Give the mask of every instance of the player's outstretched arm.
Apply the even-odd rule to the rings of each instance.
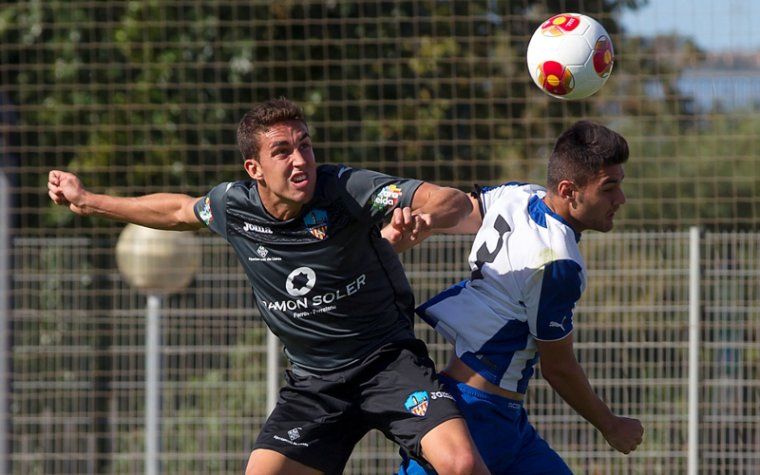
[[[538,350],[540,355],[540,365],[542,374],[552,387],[571,407],[600,431],[611,446],[622,453],[627,454],[634,450],[642,442],[644,429],[640,421],[635,419],[617,416],[611,412],[609,408],[594,392],[583,369],[577,361],[574,354],[572,333],[562,340],[552,341],[537,341]]]
[[[476,234],[479,230],[483,222],[480,204],[477,198],[471,194],[467,195],[467,196],[471,203],[471,210],[469,214],[462,219],[455,225],[451,227],[443,229],[439,232],[446,234]]]
[[[472,199],[462,192],[453,188],[442,187],[425,182],[416,190],[411,207],[395,209],[389,224],[382,229],[382,236],[389,241],[397,252],[402,252],[421,242],[432,234],[441,233],[455,233],[476,232],[480,224],[480,211],[473,212],[473,206]],[[475,225],[470,221],[476,216],[478,221]]]
[[[413,197],[411,209],[412,215],[422,217],[428,229],[432,231],[436,231],[456,226],[472,212],[472,205],[467,195],[463,191],[448,187],[441,187],[430,183],[424,182],[416,191]]]
[[[57,170],[51,170],[48,179],[48,194],[54,203],[67,207],[76,214],[84,216],[97,216],[119,221],[133,223],[152,228],[168,230],[190,230],[202,228],[203,224],[196,218],[193,207],[198,198],[180,194],[160,193],[131,198],[92,193],[86,190],[77,176],[71,173]]]

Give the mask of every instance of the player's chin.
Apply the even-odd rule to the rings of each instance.
[[[602,221],[598,222],[592,229],[596,231],[605,233],[611,231],[614,226],[614,222],[612,217],[608,217]]]
[[[304,187],[296,188],[291,192],[294,201],[304,204],[309,202],[313,198],[315,190],[315,186],[306,186]]]

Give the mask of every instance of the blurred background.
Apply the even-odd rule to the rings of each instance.
[[[201,197],[216,183],[245,178],[235,140],[236,123],[254,102],[283,95],[305,108],[319,162],[344,163],[470,190],[474,183],[491,184],[516,180],[543,183],[546,161],[557,133],[581,117],[598,121],[625,135],[632,149],[624,187],[628,197],[611,234],[587,233],[580,243],[587,261],[589,287],[576,312],[577,353],[595,388],[616,412],[640,418],[647,429],[645,443],[630,456],[618,455],[537,376],[526,403],[534,425],[578,473],[760,473],[760,192],[760,2],[733,0],[611,0],[243,1],[239,0],[51,1],[0,2],[0,269],[0,474],[139,473],[146,471],[146,312],[150,314],[151,297],[131,286],[116,266],[115,248],[122,224],[75,216],[48,203],[47,172],[54,168],[76,172],[90,190],[125,196],[172,191]],[[205,231],[197,234],[201,265],[188,287],[160,299],[160,410],[156,466],[164,474],[240,473],[267,412],[267,366],[281,372],[286,363],[274,359],[241,267],[223,240]],[[544,19],[561,12],[583,12],[600,21],[611,35],[617,56],[611,78],[599,93],[584,101],[564,102],[548,97],[532,84],[525,62],[528,39]],[[419,302],[467,275],[468,237],[435,238],[402,256]],[[397,468],[398,450],[375,431],[358,445],[345,472],[388,475]],[[417,329],[439,364],[447,360],[448,346],[418,320]]]

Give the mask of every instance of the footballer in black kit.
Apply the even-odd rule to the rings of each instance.
[[[280,220],[270,215],[262,205],[255,180],[221,183],[195,204],[196,216],[233,246],[251,284],[260,313],[271,330],[281,339],[292,366],[286,373],[286,385],[281,391],[278,403],[257,439],[256,448],[267,448],[327,473],[341,473],[355,444],[374,427],[399,444],[405,452],[420,458],[420,440],[426,432],[449,418],[461,417],[450,395],[441,391],[424,343],[414,338],[412,320],[415,300],[401,264],[390,244],[380,236],[380,224],[397,207],[409,207],[420,180],[398,178],[372,171],[336,165],[318,166],[314,198],[292,219]]]
[[[356,442],[373,427],[401,446],[402,452],[430,464],[439,473],[484,475],[488,472],[450,395],[441,391],[424,344],[412,333],[413,296],[399,261],[389,243],[396,247],[413,245],[434,232],[455,227],[474,211],[464,192],[422,181],[401,179],[366,170],[330,165],[318,166],[303,110],[285,97],[257,103],[242,117],[237,130],[237,142],[249,180],[221,184],[202,197],[176,193],[153,193],[132,198],[90,192],[74,173],[52,169],[48,175],[48,194],[53,202],[80,216],[93,216],[165,230],[186,231],[208,227],[231,243],[251,283],[258,308],[268,326],[282,341],[292,366],[286,373],[286,384],[247,461],[246,475],[341,473]],[[388,225],[379,230],[384,217],[390,217]]]

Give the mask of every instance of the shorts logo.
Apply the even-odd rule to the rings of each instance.
[[[297,439],[301,436],[300,431],[301,427],[297,427],[292,429],[288,431],[288,436],[291,441],[295,441]]]
[[[424,416],[427,411],[429,403],[429,397],[427,391],[416,391],[408,396],[406,400],[404,405],[406,410],[417,416]]]
[[[372,211],[380,211],[389,210],[395,207],[398,203],[402,196],[402,190],[395,183],[384,187],[378,192],[374,199],[371,207]]]
[[[563,317],[561,322],[551,321],[549,323],[549,328],[553,328],[551,327],[560,328],[564,333],[565,329],[564,325],[567,318],[567,316]]]
[[[302,429],[300,426],[295,428],[291,429],[287,432],[288,439],[279,435],[274,435],[273,438],[278,441],[294,446],[304,447],[308,447],[310,443],[302,442],[296,442],[301,436],[300,432]]]
[[[269,252],[267,249],[262,246],[259,246],[256,251],[258,255],[262,257],[262,258],[266,258]]]
[[[290,273],[286,281],[286,289],[289,294],[294,297],[299,297],[308,294],[314,286],[316,282],[316,274],[310,267],[299,267]]]
[[[444,391],[436,391],[430,393],[430,399],[433,400],[443,398],[449,399],[453,401],[455,401],[454,397],[449,393]]]
[[[199,212],[199,216],[208,227],[213,221],[213,216],[211,208],[211,202],[210,197],[206,196],[202,209]]]
[[[322,240],[327,237],[328,223],[328,215],[326,211],[319,209],[313,209],[304,216],[303,220],[305,225],[311,234],[316,238]]]

